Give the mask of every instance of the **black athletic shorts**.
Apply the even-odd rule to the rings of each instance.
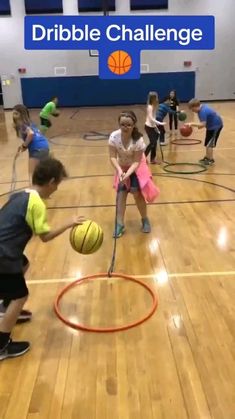
[[[205,141],[204,145],[207,147],[212,147],[212,148],[216,147],[217,141],[219,137],[221,131],[223,127],[220,127],[220,128],[213,130],[206,130],[206,134]]]
[[[1,273],[0,271],[0,299],[6,299],[15,300],[27,296],[29,293],[24,276],[23,272],[15,273]],[[23,255],[23,267],[27,266],[29,262],[25,255]]]
[[[41,125],[46,127],[49,128],[50,128],[52,124],[51,121],[45,118],[40,117]]]

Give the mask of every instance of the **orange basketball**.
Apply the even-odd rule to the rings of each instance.
[[[128,72],[131,68],[132,64],[132,60],[130,55],[125,51],[121,50],[118,50],[111,53],[108,58],[108,67],[110,71],[118,75],[122,75]]]
[[[181,135],[184,137],[188,137],[192,134],[193,130],[192,127],[185,124],[181,126],[180,131]]]

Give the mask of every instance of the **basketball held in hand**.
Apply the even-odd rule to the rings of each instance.
[[[101,227],[95,222],[90,220],[86,220],[83,224],[73,227],[70,233],[70,242],[73,249],[79,253],[84,254],[90,254],[96,252],[101,246],[103,242],[103,232]]]
[[[180,113],[179,111],[178,118],[180,121],[185,121],[187,118],[187,114],[185,112],[181,111]]]
[[[183,137],[188,137],[192,134],[193,130],[191,126],[184,124],[186,125],[184,125],[180,128],[180,132]]]

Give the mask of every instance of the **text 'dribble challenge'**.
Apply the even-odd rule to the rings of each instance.
[[[140,75],[140,52],[143,50],[179,50],[186,49],[207,50],[214,49],[215,28],[213,16],[92,16],[27,16],[25,19],[25,48],[33,50],[69,50],[73,49],[82,50],[95,49],[99,51],[99,74],[101,78],[138,78]],[[112,72],[107,64],[108,57],[115,50],[125,50],[131,57],[132,61],[132,65],[128,73],[117,75]]]

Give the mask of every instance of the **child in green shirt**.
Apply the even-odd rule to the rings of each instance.
[[[41,124],[40,128],[43,134],[44,133],[46,132],[48,128],[50,128],[52,124],[50,118],[51,115],[55,117],[59,116],[59,113],[56,108],[58,104],[58,97],[54,96],[56,97],[52,97],[50,102],[46,103],[46,104],[43,108],[40,113],[40,120]]]

